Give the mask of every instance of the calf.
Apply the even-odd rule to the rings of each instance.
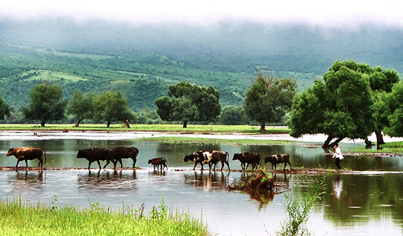
[[[203,169],[204,164],[208,163],[208,157],[201,151],[199,151],[189,155],[185,155],[183,162],[186,162],[191,161],[195,162],[193,170],[195,170],[196,165],[200,162],[201,168],[202,171]]]
[[[270,162],[272,163],[272,170],[274,165],[274,169],[276,169],[276,165],[279,163],[285,163],[284,166],[284,170],[287,165],[287,162],[290,166],[290,169],[292,169],[292,166],[289,160],[289,154],[279,154],[275,155],[272,155],[265,158],[265,163]]]
[[[114,169],[116,169],[117,158],[117,154],[116,153],[113,149],[107,148],[92,148],[88,149],[83,149],[78,151],[77,158],[84,158],[88,160],[89,162],[88,169],[90,169],[91,163],[95,161],[98,163],[99,169],[101,169],[100,160],[106,160],[107,162],[103,168],[105,168],[111,161],[114,165]]]
[[[121,168],[123,168],[123,165],[121,159],[124,158],[131,158],[133,161],[133,168],[135,168],[135,166],[137,159],[136,159],[139,153],[139,151],[137,148],[133,147],[116,147],[113,149],[116,153],[117,157],[117,161],[121,164]]]
[[[166,164],[167,160],[163,157],[158,157],[160,158],[154,158],[149,160],[148,163],[148,164],[152,164],[154,167],[154,171],[155,169],[156,166],[158,170],[159,169],[163,170],[164,168],[168,169],[167,165]]]
[[[241,163],[241,167],[244,171],[245,169],[245,163],[247,164],[246,166],[246,170],[251,163],[252,167],[252,170],[258,166],[260,165],[260,161],[261,157],[260,154],[256,153],[248,152],[244,152],[246,153],[235,153],[233,157],[233,160],[239,160]]]
[[[9,156],[13,155],[17,158],[17,162],[16,167],[17,168],[20,161],[25,160],[27,170],[28,168],[28,160],[32,160],[37,159],[39,160],[38,167],[39,165],[42,171],[43,165],[44,163],[42,157],[44,152],[45,154],[45,164],[46,162],[46,154],[44,149],[40,148],[23,147],[19,147],[17,148],[10,148],[5,156]]]

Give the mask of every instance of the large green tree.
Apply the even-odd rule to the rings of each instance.
[[[75,127],[78,127],[80,123],[83,119],[89,119],[93,117],[94,116],[94,112],[93,101],[96,95],[92,93],[88,93],[84,96],[83,92],[80,90],[75,90],[73,93],[73,97],[71,101],[69,103],[67,107],[67,115],[74,115],[76,122]]]
[[[8,104],[3,100],[1,96],[0,97],[0,119],[4,119],[5,116],[10,116],[10,108]]]
[[[27,107],[22,107],[23,113],[26,119],[35,120],[41,121],[41,126],[45,126],[46,121],[60,120],[65,117],[65,111],[68,101],[67,99],[62,99],[62,95],[63,93],[61,87],[57,85],[50,85],[43,83],[36,86],[32,89],[30,94],[31,102]]]
[[[227,125],[239,125],[243,123],[244,122],[243,115],[244,111],[243,107],[240,106],[228,105],[223,108],[221,116],[221,123]]]
[[[96,95],[93,100],[94,115],[93,120],[102,120],[107,121],[107,127],[110,127],[111,122],[116,121],[121,121],[125,123],[128,128],[129,126],[128,121],[135,117],[133,112],[129,108],[128,104],[128,99],[122,95],[119,91],[114,92],[110,91],[105,91],[101,93]]]
[[[244,111],[245,109],[245,115],[252,121],[260,122],[260,131],[265,131],[265,122],[281,122],[285,115],[290,109],[292,104],[292,100],[296,92],[296,84],[294,80],[288,79],[279,79],[272,76],[264,77],[261,73],[257,73],[257,79],[252,85],[246,93]]]
[[[214,89],[212,86],[206,87],[202,87],[197,85],[193,85],[188,82],[182,81],[177,84],[169,86],[168,93],[169,97],[165,96],[158,98],[155,102],[158,108],[157,112],[161,119],[165,121],[183,121],[183,127],[186,128],[189,121],[217,121],[221,111],[221,107],[219,103],[220,94],[218,90]]]
[[[316,80],[313,87],[306,90],[295,96],[291,112],[291,117],[288,124],[291,129],[290,135],[294,137],[299,137],[305,134],[314,134],[323,133],[329,136],[323,145],[325,149],[347,137],[353,139],[361,138],[366,140],[369,134],[376,132],[379,142],[383,141],[381,132],[386,125],[385,118],[385,114],[384,93],[390,92],[392,87],[399,79],[396,72],[392,70],[384,70],[380,67],[372,68],[366,64],[362,64],[349,60],[344,62],[336,61],[323,76],[323,81]],[[329,143],[334,139],[334,143]]]
[[[393,137],[403,137],[403,82],[401,82],[394,85],[392,90],[391,93],[386,96],[385,101],[386,107],[385,112],[387,116],[388,123],[388,127],[385,128],[385,133]]]

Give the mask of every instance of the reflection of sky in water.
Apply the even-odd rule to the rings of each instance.
[[[161,172],[150,169],[144,170],[125,170],[115,172],[111,170],[92,171],[81,170],[45,171],[41,174],[36,171],[4,171],[0,172],[0,200],[10,199],[21,196],[22,200],[28,200],[34,203],[38,201],[50,205],[56,194],[58,206],[71,205],[89,207],[93,203],[97,202],[102,206],[117,209],[124,206],[130,206],[137,209],[145,202],[145,211],[150,211],[153,206],[159,206],[163,198],[166,205],[183,212],[190,212],[197,217],[201,216],[208,224],[211,231],[220,235],[267,235],[266,230],[272,234],[281,228],[280,222],[286,219],[284,207],[285,202],[284,194],[274,195],[273,200],[263,205],[247,194],[236,192],[228,192],[226,186],[241,179],[241,172],[218,172],[214,173],[195,171],[178,171],[170,170]],[[333,191],[334,183],[338,176],[332,175],[326,178],[327,192],[322,201],[317,204],[308,222],[308,228],[316,235],[372,235],[383,232],[389,235],[398,235],[402,229],[403,215],[399,215],[398,208],[402,203],[401,199],[392,204],[389,199],[394,197],[392,192],[397,191],[397,196],[401,196],[402,188],[399,184],[399,190],[389,190],[376,185],[380,181],[395,183],[403,182],[400,174],[365,175],[343,174],[338,177],[343,183],[340,199],[336,200]],[[276,175],[278,181],[290,186],[293,191],[286,194],[302,194],[307,186],[305,177],[297,175],[290,176]],[[371,206],[372,202],[377,205]]]

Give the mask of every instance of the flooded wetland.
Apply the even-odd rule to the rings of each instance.
[[[20,162],[18,171],[0,171],[0,197],[2,201],[16,197],[20,197],[24,200],[49,204],[83,206],[87,207],[96,202],[102,207],[119,208],[127,206],[139,209],[144,202],[145,210],[149,211],[163,201],[167,205],[180,211],[189,212],[196,217],[200,217],[206,222],[211,233],[221,235],[274,235],[281,227],[281,222],[287,218],[285,207],[286,202],[284,194],[300,195],[307,189],[307,174],[293,174],[288,172],[272,174],[283,189],[271,194],[249,194],[236,191],[228,191],[228,185],[235,182],[240,182],[243,177],[240,161],[232,161],[233,153],[258,152],[263,157],[279,153],[289,153],[293,168],[316,168],[335,169],[335,164],[330,155],[324,155],[319,143],[309,143],[299,142],[280,145],[229,145],[205,143],[169,143],[145,141],[133,138],[108,139],[74,138],[4,138],[0,139],[0,166],[4,168],[15,166],[17,160],[14,156],[6,157],[7,150],[12,147],[40,147],[46,149],[47,161],[42,172],[35,170],[25,170],[25,162]],[[403,160],[402,156],[380,157],[346,156],[341,167],[352,171],[317,175],[325,177],[326,191],[321,201],[316,203],[307,223],[308,229],[315,235],[403,235]],[[76,158],[78,150],[93,147],[117,147],[120,146],[134,146],[140,150],[135,169],[131,169],[132,159],[123,159],[124,168],[112,169],[112,164],[104,170],[99,170],[96,163],[92,163],[91,170],[87,170],[88,160]],[[198,150],[210,149],[227,151],[230,156],[230,173],[225,166],[223,171],[200,171],[200,165],[193,171],[193,162],[182,163],[184,156]],[[148,160],[155,157],[165,157],[168,161],[168,170],[156,171],[148,164]],[[344,153],[363,144],[359,143],[342,143],[341,148]],[[37,166],[38,160],[28,161],[30,167]],[[284,164],[278,164],[276,169],[282,169]],[[271,164],[267,163],[266,167],[271,170]],[[216,168],[222,168],[220,162]]]

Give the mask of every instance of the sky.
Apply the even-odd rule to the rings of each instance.
[[[209,25],[224,21],[253,21],[265,23],[300,23],[318,26],[347,27],[354,27],[364,24],[374,24],[380,26],[394,26],[403,27],[403,18],[401,14],[403,10],[403,1],[393,0],[374,1],[350,0],[325,1],[321,0],[283,0],[279,1],[259,0],[238,1],[206,0],[139,0],[107,0],[103,1],[83,0],[1,0],[0,5],[0,19],[30,20],[47,17],[69,17],[74,19],[78,22],[85,22],[102,19],[106,21],[125,22],[135,24],[181,23],[188,24]]]

